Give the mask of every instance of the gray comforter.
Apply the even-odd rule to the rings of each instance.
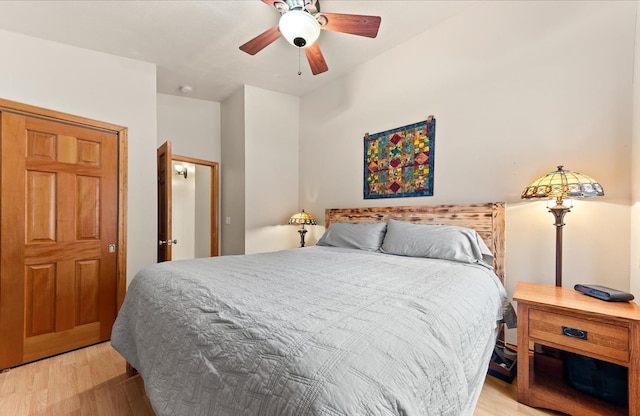
[[[487,268],[448,261],[405,257],[328,247],[312,247],[270,253],[161,263],[142,270],[131,283],[113,329],[112,345],[136,368],[144,379],[146,392],[157,415],[301,416],[312,415],[471,415],[484,380],[506,294],[496,276]]]

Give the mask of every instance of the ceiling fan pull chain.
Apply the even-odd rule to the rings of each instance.
[[[298,76],[301,76],[302,72],[301,71],[301,49],[303,49],[299,47],[298,49],[299,53],[298,66]]]

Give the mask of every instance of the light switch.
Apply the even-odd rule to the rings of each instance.
[[[225,223],[228,225],[232,224],[231,223],[231,217],[229,216],[228,215],[225,219]]]

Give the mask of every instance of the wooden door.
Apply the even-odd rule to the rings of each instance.
[[[1,188],[0,227],[0,369],[13,366],[109,339],[116,312],[118,213],[118,137],[112,133],[10,113],[2,112],[0,116]]]
[[[171,261],[172,255],[171,247],[172,243],[171,235],[172,227],[172,213],[171,209],[172,203],[172,174],[171,170],[172,162],[171,142],[164,142],[157,150],[157,168],[158,180],[157,184],[158,200],[158,245],[157,262]]]

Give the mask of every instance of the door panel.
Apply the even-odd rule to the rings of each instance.
[[[75,325],[81,325],[99,321],[99,310],[97,307],[99,304],[100,271],[101,267],[100,260],[84,260],[75,262],[75,274],[76,278],[75,299],[76,310],[75,311]]]
[[[27,315],[25,328],[27,337],[34,336],[55,331],[55,309],[56,305],[55,298],[56,289],[55,268],[55,264],[46,264],[35,266],[27,266],[26,271],[26,296],[25,300]]]
[[[56,174],[49,172],[41,172],[27,171],[27,187],[26,194],[27,216],[26,220],[27,232],[27,244],[41,242],[55,242],[56,224],[55,220],[56,216]]]
[[[3,112],[0,116],[2,167],[2,202],[0,214],[0,333],[0,368],[16,365],[108,339],[116,312],[117,252],[108,248],[117,243],[118,211],[118,141],[116,134]]]
[[[76,232],[76,240],[99,240],[100,222],[99,214],[100,202],[100,178],[87,176],[77,176],[76,181],[78,200],[77,198],[76,219],[77,223]]]

